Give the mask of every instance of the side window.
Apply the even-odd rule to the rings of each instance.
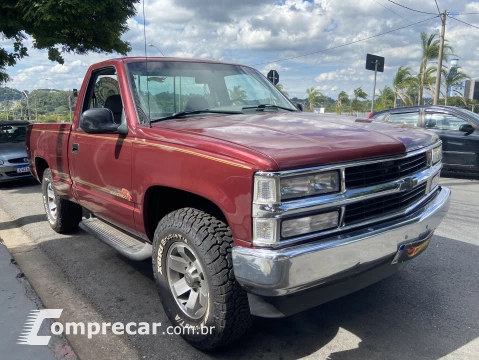
[[[386,113],[382,113],[375,115],[372,116],[373,119],[379,121],[384,121],[385,118],[388,114],[388,112],[384,112]]]
[[[418,112],[414,112],[412,113],[391,113],[387,121],[391,123],[399,124],[404,125],[410,127],[417,127],[419,118],[419,114]]]
[[[117,74],[114,68],[108,68],[95,71],[93,74],[88,87],[88,92],[84,102],[83,111],[94,108],[107,108],[112,111],[115,123],[121,123],[123,109]]]
[[[449,114],[441,113],[433,113],[427,112],[425,118],[425,126],[427,129],[446,130],[458,131],[460,126],[463,125],[468,124],[467,122],[455,116]]]
[[[116,74],[113,69],[103,71],[99,71],[93,76],[91,80],[93,84],[89,83],[89,92],[88,97],[85,101],[83,111],[93,108],[99,108],[104,107],[107,99],[111,96],[120,94],[119,87],[118,79]]]

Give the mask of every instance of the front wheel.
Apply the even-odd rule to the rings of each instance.
[[[153,244],[153,271],[165,312],[174,326],[182,330],[181,335],[194,346],[202,350],[212,350],[226,345],[244,334],[252,322],[247,295],[235,279],[233,268],[231,251],[233,239],[227,224],[213,216],[193,208],[184,208],[171,213],[160,221],[155,232]]]
[[[81,206],[72,202],[59,197],[54,186],[51,170],[50,169],[46,169],[43,175],[42,184],[42,193],[44,206],[48,221],[53,230],[59,233],[70,233],[76,231],[78,227],[78,225],[82,218],[82,210]]]

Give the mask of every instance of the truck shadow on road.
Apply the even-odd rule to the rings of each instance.
[[[471,267],[479,257],[479,246],[436,236],[426,252],[396,275],[359,292],[285,319],[257,319],[248,334],[238,342],[221,351],[205,354],[194,349],[179,337],[164,334],[155,336],[129,336],[129,340],[136,346],[140,354],[148,359],[177,358],[246,359],[294,359],[309,356],[325,359],[401,359],[410,358],[436,359],[453,352],[479,337],[479,313],[477,309],[479,278]],[[133,262],[123,257],[107,246],[81,232],[70,237],[43,242],[40,246],[64,271],[81,293],[89,299],[108,321],[161,322],[165,327],[170,324],[164,313],[153,281],[151,261]]]

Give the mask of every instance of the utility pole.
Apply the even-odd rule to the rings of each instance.
[[[436,87],[434,97],[434,105],[438,105],[439,101],[441,84],[442,65],[443,61],[444,49],[445,34],[446,26],[447,11],[445,10],[440,14],[442,23],[440,39],[440,45],[437,70]]]

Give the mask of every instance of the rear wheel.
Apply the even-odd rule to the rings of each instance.
[[[76,231],[78,227],[78,225],[82,218],[82,210],[81,206],[72,202],[59,197],[54,186],[51,170],[47,168],[44,172],[42,182],[42,193],[44,206],[48,221],[53,230],[59,233],[70,233]]]
[[[234,278],[231,250],[233,241],[230,230],[224,222],[208,214],[193,208],[184,208],[171,213],[161,220],[155,232],[153,244],[153,271],[164,309],[172,324],[184,338],[194,346],[203,350],[212,350],[226,345],[244,334],[252,322],[247,295]]]

